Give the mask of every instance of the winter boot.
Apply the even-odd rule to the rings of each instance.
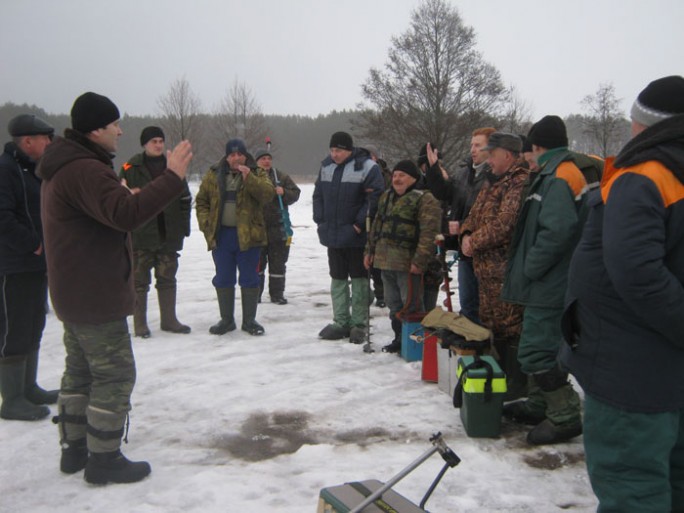
[[[34,404],[26,399],[25,392],[26,356],[22,355],[0,358],[0,393],[2,397],[2,404],[0,408],[0,418],[8,420],[18,420],[31,421],[43,419],[49,415],[51,411],[47,407]]]
[[[242,323],[241,329],[247,332],[251,335],[263,335],[265,331],[263,327],[255,320],[257,311],[259,288],[249,288],[241,287]]]
[[[192,331],[190,327],[179,322],[176,316],[176,305],[177,289],[175,288],[161,289],[157,289],[160,312],[160,326],[162,331],[183,334],[188,334]]]
[[[234,318],[235,288],[231,287],[232,288],[216,288],[219,307],[221,318],[218,323],[210,327],[209,332],[216,335],[222,335],[236,329]]]
[[[60,469],[62,473],[73,474],[85,468],[88,458],[88,452],[86,438],[86,432],[87,418],[85,413],[89,398],[80,394],[64,394],[60,393],[58,399],[58,415],[51,420],[59,426],[61,450]]]
[[[287,300],[284,296],[285,280],[285,276],[271,275],[269,277],[269,291],[271,302],[279,305],[283,305],[287,304]]]
[[[528,443],[535,445],[562,443],[580,435],[582,431],[579,396],[574,390],[571,384],[567,381],[568,375],[557,366],[550,370],[533,376],[543,395],[546,403],[546,419],[529,432],[527,438]]]
[[[265,275],[263,270],[259,272],[259,277],[260,283],[259,290],[258,303],[262,303],[262,297],[265,286]]]
[[[536,426],[546,419],[546,402],[543,393],[534,379],[530,376],[527,381],[527,399],[506,403],[503,407],[503,416],[508,419],[516,423]]]
[[[506,376],[507,393],[504,396],[504,402],[513,401],[527,396],[527,376],[521,370],[520,365],[517,359],[518,349],[517,340],[509,338],[494,339],[494,346],[499,356],[499,363]]]
[[[147,291],[143,292],[137,291],[136,294],[135,305],[133,318],[134,322],[134,334],[136,337],[147,338],[151,337],[151,332],[147,324]]]
[[[392,329],[394,333],[394,337],[393,341],[382,348],[383,352],[399,354],[401,351],[402,324],[398,319],[392,317],[391,322]]]
[[[27,400],[34,404],[55,404],[57,401],[59,390],[53,390],[47,391],[43,389],[36,383],[38,364],[38,350],[27,354],[25,376],[25,396]]]
[[[126,413],[117,413],[88,406],[87,411],[88,426],[87,431],[87,443],[89,455],[85,468],[84,479],[90,484],[129,483],[140,481],[150,474],[151,468],[148,462],[131,462],[120,452],[121,437],[123,436]]]
[[[369,321],[369,306],[373,303],[373,298],[370,293],[368,278],[353,278],[351,281],[351,318],[350,323],[352,327],[355,326],[363,329]]]
[[[346,280],[341,280],[331,279],[331,295],[333,310],[333,323],[328,325],[319,333],[319,337],[325,340],[338,340],[350,336],[350,295],[349,282]]]

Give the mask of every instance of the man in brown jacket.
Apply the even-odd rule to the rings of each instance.
[[[494,333],[494,345],[499,356],[500,363],[507,375],[508,401],[525,395],[526,377],[521,373],[517,357],[517,348],[522,326],[522,306],[504,302],[500,298],[510,243],[517,219],[522,194],[528,172],[521,159],[522,141],[519,136],[510,133],[496,132],[489,136],[488,144],[484,149],[489,153],[488,162],[490,169],[486,180],[461,228],[461,250],[465,256],[473,258],[474,271],[479,283],[479,305],[480,321]]]
[[[151,472],[148,462],[131,462],[122,455],[120,447],[136,375],[135,365],[126,317],[133,313],[135,299],[130,232],[154,217],[183,191],[187,166],[192,156],[190,144],[185,140],[167,154],[167,170],[135,194],[122,185],[112,167],[112,155],[116,150],[121,132],[118,107],[106,97],[88,91],[75,100],[71,113],[72,129],[66,129],[63,138],[56,138],[45,153],[37,170],[42,177],[41,206],[50,295],[56,314],[63,323],[66,361],[58,402],[62,454],[60,468],[64,473],[74,473],[84,468],[86,482],[97,484],[140,481]]]

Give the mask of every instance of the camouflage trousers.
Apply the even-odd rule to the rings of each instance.
[[[60,394],[67,395],[81,395],[89,397],[88,406],[116,413],[126,413],[131,409],[130,400],[136,378],[135,362],[126,319],[95,325],[77,324],[64,322],[64,336],[63,341],[66,349],[65,370],[62,378]]]
[[[495,278],[478,278],[479,292],[479,316],[481,323],[492,331],[495,339],[517,339],[521,332],[524,306],[514,304],[505,302],[500,299],[503,284],[502,280]]]
[[[179,254],[175,252],[169,252],[142,250],[134,251],[134,272],[135,290],[139,293],[148,293],[151,282],[151,270],[154,269],[154,274],[156,282],[156,288],[159,290],[176,288],[176,274],[179,266],[178,262]]]

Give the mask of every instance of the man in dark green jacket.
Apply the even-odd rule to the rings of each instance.
[[[545,116],[531,128],[528,137],[540,168],[523,196],[523,203],[514,234],[501,299],[525,306],[518,356],[522,371],[529,376],[527,400],[507,404],[504,408],[505,415],[519,421],[536,425],[527,436],[528,442],[536,445],[563,442],[582,433],[579,398],[558,363],[558,356],[561,340],[560,320],[562,315],[570,256],[580,237],[584,218],[584,199],[587,183],[582,173],[573,162],[569,151],[566,128],[560,117]]]
[[[154,268],[160,311],[160,326],[163,331],[186,334],[190,333],[191,328],[179,322],[176,316],[176,296],[177,292],[176,275],[178,268],[179,251],[183,249],[183,239],[190,235],[191,194],[186,181],[184,181],[184,192],[154,218],[131,234],[134,253],[134,272],[136,299],[134,314],[134,335],[144,338],[150,337],[151,332],[147,324],[147,298],[151,280],[150,272]],[[120,172],[121,179],[135,193],[163,173],[167,165],[165,153],[165,137],[161,128],[154,126],[148,126],[141,131],[140,142],[144,151],[131,157],[123,166]]]

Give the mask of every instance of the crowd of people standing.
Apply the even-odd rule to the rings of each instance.
[[[469,156],[457,170],[446,170],[438,147],[424,142],[415,159],[408,156],[389,167],[375,145],[355,145],[350,133],[334,132],[314,185],[313,216],[320,242],[327,250],[333,320],[319,332],[320,339],[366,342],[374,288],[377,306],[387,307],[394,337],[382,350],[396,354],[401,348],[401,317],[435,308],[442,274],[436,242],[441,234],[457,253],[460,314],[492,331],[492,353],[506,373],[508,389],[504,417],[531,426],[526,438],[531,445],[563,443],[583,434],[590,478],[602,511],[684,511],[684,390],[679,377],[684,368],[684,277],[681,263],[684,256],[684,77],[670,76],[649,83],[632,105],[632,138],[616,158],[606,161],[571,151],[565,125],[559,116],[545,115],[523,136],[487,127],[473,128]],[[166,152],[164,130],[150,125],[139,134],[142,152],[131,157],[116,174],[111,163],[121,134],[119,109],[109,98],[88,91],[74,101],[70,128],[59,138],[45,121],[26,113],[12,119],[8,128],[11,138],[0,157],[0,276],[3,283],[0,358],[1,418],[11,420],[38,420],[49,416],[48,404],[57,404],[63,473],[85,472],[86,481],[97,484],[140,481],[152,471],[149,463],[128,461],[120,449],[136,375],[127,317],[133,314],[133,335],[143,339],[154,335],[147,321],[147,301],[153,269],[159,303],[160,330],[183,335],[192,331],[176,317],[176,277],[184,239],[189,236],[192,199],[186,176],[193,149],[187,140]],[[215,264],[214,280],[220,318],[208,331],[215,336],[236,330],[235,299],[239,284],[242,331],[258,337],[267,331],[255,318],[266,289],[271,303],[287,306],[285,289],[289,242],[287,207],[300,199],[300,190],[290,176],[274,167],[270,147],[250,153],[242,139],[228,140],[223,157],[205,173],[195,199],[197,220]],[[63,324],[66,364],[59,391],[44,391],[36,382],[40,341],[45,321],[48,285],[54,311]],[[570,371],[584,391],[584,407],[568,376]],[[648,446],[634,458],[627,454],[632,446]]]

